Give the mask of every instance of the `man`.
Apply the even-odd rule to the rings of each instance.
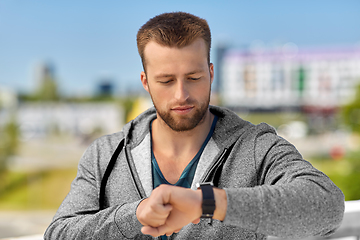
[[[79,164],[78,173],[68,194],[45,233],[45,239],[151,239],[155,237],[175,239],[264,239],[268,235],[290,238],[297,238],[315,235],[328,235],[338,227],[342,219],[344,208],[344,196],[326,175],[311,166],[290,143],[278,136],[272,128],[265,124],[254,125],[243,120],[227,109],[209,105],[211,86],[214,74],[213,65],[210,61],[211,36],[207,22],[190,14],[177,12],[162,14],[151,19],[139,30],[137,37],[138,48],[142,61],[144,70],[141,74],[142,84],[151,97],[155,108],[149,109],[124,126],[122,131],[96,140],[86,151]],[[200,182],[200,190],[195,186]]]

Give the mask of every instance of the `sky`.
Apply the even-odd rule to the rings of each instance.
[[[64,95],[81,95],[93,93],[97,84],[103,79],[112,79],[119,94],[135,89],[141,89],[140,74],[142,70],[141,61],[136,48],[136,32],[149,19],[164,12],[181,11],[189,12],[207,20],[212,32],[212,45],[211,58],[217,68],[214,50],[218,44],[226,44],[235,49],[241,49],[259,41],[268,47],[275,46],[291,42],[301,48],[308,47],[360,45],[360,1],[356,0],[300,0],[264,0],[244,1],[208,0],[204,1],[196,0],[169,1],[161,0],[145,1],[101,0],[63,0],[59,1],[39,0],[0,0],[0,87],[19,92],[31,92],[36,88],[35,73],[36,66],[44,62],[50,62],[55,70],[55,77],[61,91]]]

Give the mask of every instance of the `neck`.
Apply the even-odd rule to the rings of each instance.
[[[163,151],[166,155],[180,158],[188,153],[194,152],[198,151],[205,140],[210,130],[214,117],[214,116],[208,109],[204,117],[200,122],[194,129],[187,131],[178,132],[171,129],[163,120],[159,118],[155,119],[152,125],[152,134],[153,148],[154,152],[157,151]]]

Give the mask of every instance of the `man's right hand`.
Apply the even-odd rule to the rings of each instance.
[[[169,204],[164,204],[163,196],[162,195],[158,188],[156,188],[152,193],[150,197],[145,199],[139,204],[137,209],[136,211],[136,215],[139,221],[143,226],[147,226],[158,227],[165,224],[165,222],[169,215],[171,210],[172,210],[172,206]]]
[[[136,215],[139,221],[143,225],[142,232],[145,234],[155,237],[166,234],[166,235],[170,235],[181,230],[181,228],[190,223],[198,223],[202,212],[201,203],[202,205],[202,194],[200,190],[195,191],[187,188],[165,185],[161,185],[155,189],[154,189],[150,197],[142,201],[137,208]]]

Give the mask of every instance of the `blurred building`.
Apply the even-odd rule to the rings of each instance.
[[[259,49],[244,51],[231,49],[224,52],[220,63],[221,67],[220,90],[223,105],[234,109],[243,110],[261,110],[304,109],[310,111],[314,109],[320,110],[333,109],[349,101],[354,94],[354,86],[360,83],[360,47],[298,49],[295,44],[289,43],[280,48],[276,49]]]
[[[114,90],[115,88],[113,79],[109,78],[105,78],[101,79],[97,86],[96,91],[96,95],[99,97],[112,97],[114,93]]]
[[[124,114],[123,110],[119,105],[111,103],[28,103],[24,103],[19,105],[16,116],[17,116],[17,120],[23,140],[28,140],[34,138],[44,137],[55,133],[70,134],[76,136],[85,137],[94,133],[103,134],[110,134],[121,130],[121,129],[124,124]]]

